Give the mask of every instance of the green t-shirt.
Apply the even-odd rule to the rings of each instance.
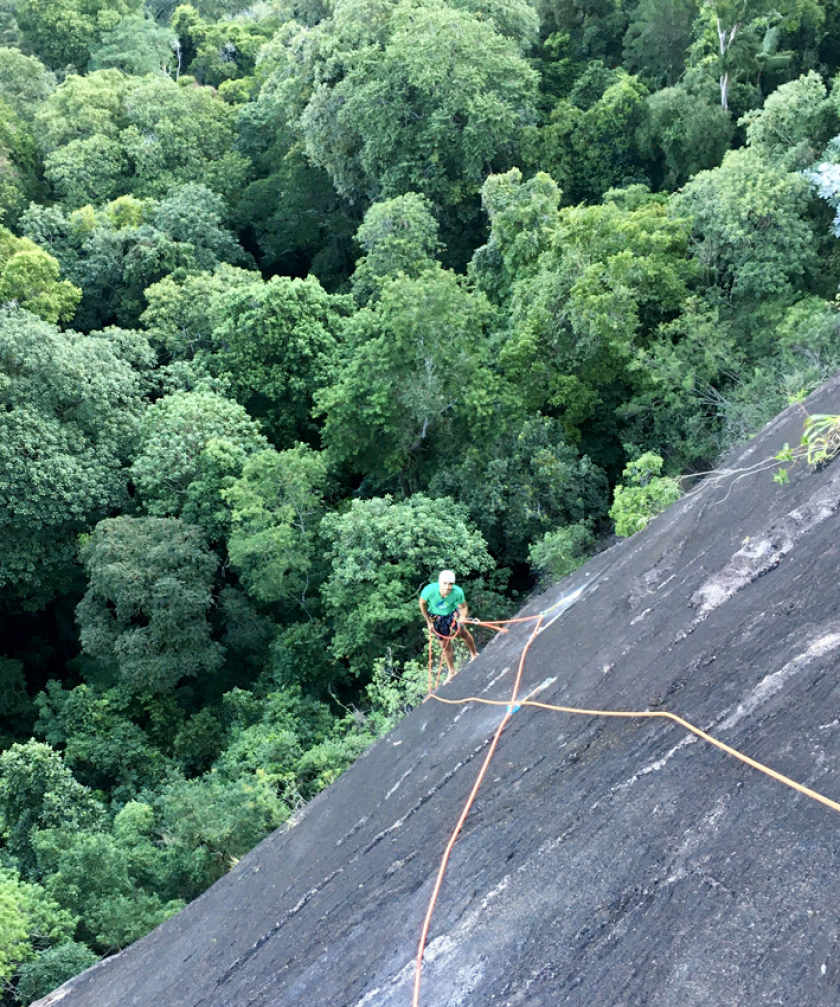
[[[421,598],[426,602],[429,613],[433,616],[440,615],[449,616],[461,605],[465,604],[465,596],[463,590],[455,584],[445,598],[441,597],[438,583],[430,583],[421,591]]]

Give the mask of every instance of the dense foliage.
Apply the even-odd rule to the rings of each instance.
[[[455,568],[476,614],[501,618],[541,579],[566,575],[609,533],[631,534],[679,495],[679,474],[699,471],[840,365],[836,295],[840,273],[840,8],[824,0],[794,0],[779,9],[761,0],[259,0],[9,0],[0,11],[0,903],[0,1004],[27,1003],[176,912],[328,783],[419,698],[426,669],[417,594],[442,566]]]

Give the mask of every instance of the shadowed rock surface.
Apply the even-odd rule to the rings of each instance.
[[[430,931],[420,1002],[431,1007],[527,1005],[690,1007],[762,1005],[837,1005],[840,995],[840,815],[745,766],[666,721],[588,718],[522,708],[512,716],[450,862]],[[770,470],[712,478],[637,535],[602,554],[529,607],[528,613],[576,598],[536,639],[525,664],[522,695],[551,678],[538,698],[543,702],[606,709],[668,709],[751,756],[834,799],[840,799],[840,465],[840,460],[815,473],[802,464],[791,469],[791,486],[776,486]],[[203,896],[147,937],[38,1002],[46,1007],[261,1007],[310,1004],[320,1007],[410,1007],[418,938],[441,855],[504,710],[475,704],[453,707],[427,701],[309,806],[300,824],[267,839]],[[531,632],[526,624],[497,639],[440,694],[508,699],[521,648]],[[795,407],[781,415],[726,467],[744,470],[801,438],[803,410]],[[840,412],[840,381],[836,378],[807,402],[809,412]]]

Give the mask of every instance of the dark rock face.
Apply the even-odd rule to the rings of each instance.
[[[591,1007],[833,1006],[840,1002],[840,815],[699,741],[669,721],[590,718],[522,708],[512,716],[453,854],[431,927],[419,1003],[432,1007],[528,1005]],[[599,556],[528,609],[542,611],[564,597],[571,601],[534,641],[525,664],[522,694],[545,682],[540,701],[595,709],[670,709],[728,744],[836,800],[840,797],[840,459],[818,473],[799,464],[786,488],[774,485],[771,469],[748,470],[801,436],[803,411],[786,411],[727,466],[742,473],[710,479],[637,535]],[[504,709],[479,705],[447,706],[427,701],[311,805],[301,823],[266,840],[210,891],[153,933],[40,1002],[65,1007],[289,1007],[410,1007],[419,934],[440,858]],[[526,624],[497,639],[440,694],[507,699],[529,628]],[[807,402],[810,412],[840,412],[840,379],[835,379]]]

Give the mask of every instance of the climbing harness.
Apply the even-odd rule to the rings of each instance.
[[[505,625],[524,622],[534,622],[534,627],[520,654],[519,664],[509,700],[490,700],[473,696],[460,699],[448,699],[435,695],[432,688],[432,638],[430,632],[429,645],[429,692],[424,702],[430,699],[448,705],[461,705],[472,703],[504,707],[505,711],[477,777],[443,853],[423,924],[415,964],[415,977],[412,1001],[412,1007],[419,1007],[420,990],[423,960],[431,920],[452,849],[476,798],[500,738],[512,715],[526,706],[559,713],[596,717],[651,719],[657,718],[671,720],[686,730],[738,760],[839,813],[840,804],[732,748],[673,713],[659,710],[628,711],[587,709],[549,704],[536,701],[532,698],[548,684],[543,682],[522,699],[518,698],[526,654],[535,638],[564,611],[579,598],[586,588],[592,588],[601,575],[578,591],[561,599],[547,610],[536,615],[494,622],[470,621],[506,634]],[[434,689],[439,683],[443,658],[442,654]],[[553,618],[545,622],[550,613]]]
[[[453,618],[449,629],[455,628],[451,635],[446,635],[433,628],[429,629],[428,665],[429,679],[427,698],[437,689],[440,683],[444,658],[444,653],[442,648],[436,675],[433,676],[433,639],[435,638],[445,643],[453,641],[460,635],[463,627]],[[481,621],[471,618],[466,620],[471,625],[477,625],[487,627],[498,632],[507,633],[505,629],[497,623]]]
[[[446,641],[454,639],[459,635],[461,628],[457,618],[457,614],[453,612],[451,615],[445,616],[438,615],[432,617],[432,631],[439,640]]]

